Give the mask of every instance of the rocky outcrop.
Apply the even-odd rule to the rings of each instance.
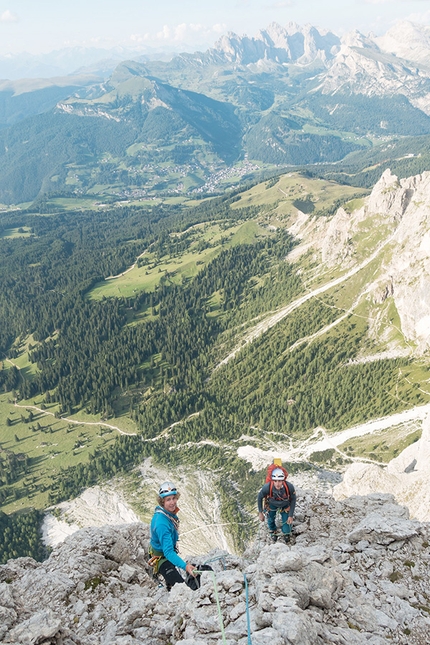
[[[340,44],[340,39],[334,34],[330,32],[321,33],[314,27],[310,25],[300,26],[290,21],[284,28],[276,23],[271,23],[266,29],[259,31],[256,37],[240,36],[232,32],[221,37],[213,49],[209,49],[203,56],[202,60],[205,64],[214,63],[234,63],[244,65],[248,65],[262,61],[272,61],[276,63],[291,63],[308,64],[319,59],[324,62],[333,58]]]
[[[399,180],[388,168],[382,175],[362,207],[351,213],[342,208],[326,223],[325,230],[321,230],[321,224],[318,218],[306,221],[306,230],[300,232],[303,242],[295,251],[292,261],[301,256],[301,246],[307,251],[312,244],[317,251],[316,260],[331,268],[337,267],[357,272],[375,260],[380,265],[374,272],[372,282],[366,286],[366,295],[372,303],[379,305],[392,298],[400,318],[400,330],[406,343],[412,343],[410,350],[423,355],[430,347],[430,172]],[[369,317],[369,328],[374,337],[381,341],[379,326],[383,332],[387,330],[387,324],[379,325],[378,318],[381,310],[375,309]]]
[[[427,114],[430,113],[429,72],[427,63],[429,37],[425,27],[405,22],[398,25],[383,37],[367,37],[356,31],[345,34],[342,38],[335,57],[329,61],[326,71],[321,74],[321,82],[318,88],[324,94],[351,93],[369,96],[386,96],[405,95],[413,105]]]
[[[336,499],[343,499],[359,492],[366,494],[376,491],[383,493],[392,493],[399,503],[407,504],[412,516],[422,521],[430,521],[430,416],[423,423],[422,435],[420,439],[406,448],[398,457],[390,461],[387,468],[374,464],[356,462],[350,465],[345,472],[342,482],[335,486],[333,493]]]
[[[392,53],[401,58],[421,64],[428,65],[428,51],[430,48],[430,26],[422,24],[414,24],[407,20],[399,22],[392,27],[385,35],[374,38],[375,43],[384,51]]]
[[[380,214],[388,218],[393,222],[394,230],[390,244],[391,256],[387,255],[380,278],[389,283],[388,295],[392,294],[400,319],[402,332],[407,340],[415,342],[419,353],[425,352],[430,346],[430,217],[429,213],[430,195],[430,173],[426,172],[421,175],[399,180],[387,170],[374,188],[367,204],[367,214]]]
[[[299,491],[293,544],[269,544],[266,529],[261,524],[257,539],[241,557],[218,551],[196,561],[197,566],[205,560],[211,560],[215,573],[203,572],[201,588],[194,592],[184,585],[178,585],[168,592],[151,575],[146,561],[148,557],[148,527],[140,523],[122,526],[84,529],[67,538],[45,562],[37,563],[28,557],[12,560],[0,567],[0,642],[18,645],[213,645],[223,642],[229,645],[248,645],[248,622],[253,645],[323,645],[327,644],[380,645],[390,643],[425,645],[430,626],[430,598],[428,582],[430,526],[409,519],[407,510],[395,504],[392,495],[374,495],[351,498],[341,502],[306,491]],[[222,623],[217,609],[219,601]]]

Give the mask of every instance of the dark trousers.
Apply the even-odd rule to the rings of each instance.
[[[158,573],[164,577],[167,590],[170,590],[174,584],[185,582],[193,591],[200,587],[200,574],[198,574],[194,577],[187,574],[187,575],[185,580],[176,568],[170,561],[166,560],[159,568]],[[199,566],[199,570],[213,570],[209,565]]]

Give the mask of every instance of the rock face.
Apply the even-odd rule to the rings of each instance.
[[[357,31],[348,32],[341,38],[330,32],[320,32],[311,25],[300,26],[291,22],[284,27],[274,22],[254,37],[242,36],[230,32],[220,38],[213,48],[204,53],[179,55],[176,59],[186,65],[236,64],[244,66],[290,64],[307,65],[311,63],[319,70],[317,89],[324,94],[355,94],[373,97],[403,95],[417,108],[430,115],[429,69],[428,64],[430,41],[430,29],[426,26],[403,21],[398,23],[382,37],[366,36]]]
[[[399,180],[387,170],[372,192],[368,204],[368,213],[381,214],[391,219],[395,227],[390,245],[392,253],[385,263],[382,278],[388,288],[387,295],[392,295],[401,320],[401,330],[406,339],[416,343],[418,353],[424,353],[430,346],[430,217],[429,213],[430,195],[430,173],[426,172],[421,175]]]
[[[55,546],[69,535],[86,526],[101,526],[139,522],[139,519],[118,492],[114,490],[107,491],[97,486],[85,490],[78,498],[70,502],[63,502],[56,507],[61,511],[63,519],[60,520],[50,513],[46,513],[42,529],[45,545]]]
[[[396,458],[390,461],[387,467],[383,468],[375,464],[361,463],[356,462],[348,467],[341,482],[334,488],[333,493],[336,499],[342,499],[357,493],[367,494],[376,491],[393,494],[399,503],[406,504],[414,517],[422,521],[430,521],[430,415],[424,420],[421,438],[417,442],[410,445]]]
[[[324,645],[328,643],[343,645],[380,645],[387,643],[428,644],[430,600],[428,585],[430,525],[409,520],[407,510],[395,504],[392,495],[357,496],[341,502],[306,491],[299,491],[293,540],[291,544],[269,544],[265,526],[261,525],[257,539],[240,558],[218,550],[194,561],[198,565],[210,559],[215,573],[203,572],[201,589],[194,592],[184,585],[176,585],[169,593],[152,578],[147,564],[149,527],[140,523],[120,526],[84,529],[67,538],[45,562],[38,563],[29,558],[11,560],[0,568],[0,642],[17,645],[208,645],[222,643],[248,645],[248,629],[254,645]],[[220,606],[222,626],[217,608],[217,598]]]
[[[426,52],[430,47],[430,26],[414,24],[408,21],[402,21],[394,26],[383,36],[378,37],[374,39],[377,45],[384,51],[392,53],[401,58],[419,63],[427,64],[428,59]]]
[[[402,94],[409,98],[411,104],[429,115],[430,109],[430,95],[428,91],[428,74],[422,64],[403,59],[380,49],[374,40],[364,36],[358,32],[353,32],[343,36],[339,50],[325,73],[321,75],[321,83],[318,88],[325,94],[333,94],[341,88],[343,92],[351,92],[368,96],[378,96]],[[423,48],[423,52],[428,50]]]
[[[290,22],[285,28],[276,23],[270,24],[266,29],[259,31],[256,37],[240,36],[231,32],[221,37],[213,49],[208,50],[203,58],[206,63],[232,62],[243,65],[247,65],[264,61],[272,61],[276,63],[285,63],[296,62],[300,64],[307,64],[316,60],[324,61],[332,59],[340,44],[340,39],[331,32],[321,33],[314,27],[307,25],[301,27],[295,23]]]
[[[330,267],[340,266],[344,269],[363,268],[375,259],[379,264],[373,281],[367,288],[367,298],[377,305],[392,298],[400,318],[401,330],[406,345],[411,342],[410,350],[423,355],[430,347],[430,172],[400,180],[387,168],[361,208],[349,214],[341,207],[334,217],[329,220],[324,231],[318,229],[319,224],[315,221],[313,232],[309,221],[298,234],[302,237],[304,250],[308,250],[310,242],[319,252],[318,260]],[[378,327],[378,310],[370,315],[369,326],[371,330]],[[363,247],[363,235],[373,236],[374,241]],[[378,336],[377,329],[373,335]]]

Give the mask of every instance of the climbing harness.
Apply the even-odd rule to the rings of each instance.
[[[160,566],[167,560],[162,552],[157,550],[150,546],[149,551],[150,558],[147,562],[149,566],[153,567],[153,578],[157,579]]]
[[[157,568],[158,570],[158,563],[162,556],[157,556],[153,555],[148,561],[148,565],[154,568],[154,569]]]

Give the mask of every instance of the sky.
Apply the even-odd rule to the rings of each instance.
[[[273,22],[285,25],[292,20],[300,25],[311,24],[320,29],[328,29],[339,35],[356,28],[365,35],[371,32],[377,35],[384,34],[396,21],[405,19],[430,25],[430,0],[53,0],[0,0],[0,56],[25,52],[37,54],[74,46],[109,48],[120,46],[144,50],[148,48],[158,51],[173,49],[177,51],[203,49],[213,45],[220,36],[228,31],[252,36]]]

